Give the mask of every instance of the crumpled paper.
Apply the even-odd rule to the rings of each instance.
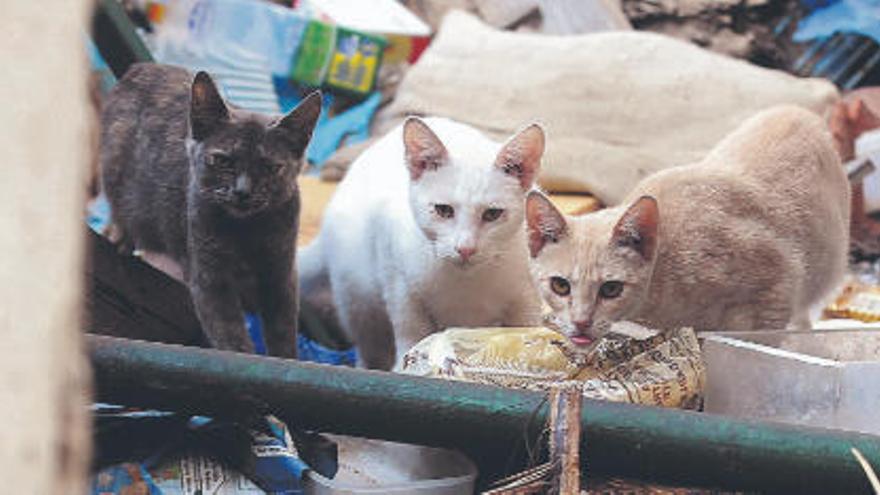
[[[641,339],[608,335],[587,351],[573,346],[561,333],[542,327],[521,328],[480,328],[474,329],[454,328],[429,336],[414,346],[404,357],[399,372],[413,375],[491,384],[520,389],[546,391],[559,382],[569,380],[578,382],[585,398],[689,409],[697,409],[701,406],[706,370],[695,333],[689,328],[683,328]]]

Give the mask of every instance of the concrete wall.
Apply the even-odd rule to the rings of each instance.
[[[83,49],[88,3],[82,0],[4,1],[0,23],[0,145],[0,446],[0,492],[28,494],[85,494],[85,476],[89,453],[86,400],[86,367],[81,350],[80,316],[83,279],[83,207],[89,119],[86,96],[86,57]]]

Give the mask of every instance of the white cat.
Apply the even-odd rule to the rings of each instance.
[[[441,118],[411,118],[365,151],[352,165],[326,209],[319,237],[300,254],[300,279],[304,293],[329,281],[340,323],[358,347],[362,367],[390,369],[412,345],[428,335],[451,326],[534,325],[540,321],[540,303],[529,276],[524,222],[525,196],[537,174],[544,147],[544,131],[537,125],[530,125],[502,145],[488,139],[474,128]]]

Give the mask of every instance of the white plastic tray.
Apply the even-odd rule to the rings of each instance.
[[[466,456],[454,451],[351,437],[328,435],[339,445],[339,470],[335,478],[331,480],[312,472],[307,475],[305,490],[308,495],[353,495],[357,494],[422,495],[445,495],[472,494],[477,473],[475,466]]]

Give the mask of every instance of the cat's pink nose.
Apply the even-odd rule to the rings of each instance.
[[[592,325],[591,320],[581,320],[579,321],[574,321],[572,322],[575,327],[579,333],[584,334],[589,331]]]
[[[460,247],[462,246],[456,248],[456,250],[459,254],[462,260],[466,262],[476,253],[476,247]]]

